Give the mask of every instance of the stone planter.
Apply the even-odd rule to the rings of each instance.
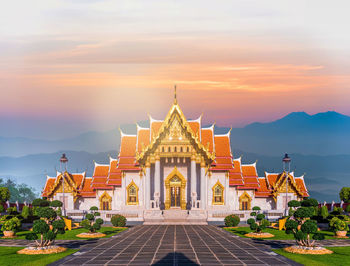
[[[5,237],[14,237],[15,233],[14,231],[3,231]]]
[[[337,231],[335,232],[337,237],[346,237],[347,231]]]

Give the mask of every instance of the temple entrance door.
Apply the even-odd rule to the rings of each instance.
[[[181,191],[180,186],[171,186],[171,203],[170,207],[172,208],[176,208],[176,207],[180,208],[181,206]]]
[[[177,170],[176,165],[173,171],[172,171],[164,181],[165,189],[165,209],[169,209],[172,208],[177,209],[181,209],[185,210],[186,208],[186,180],[182,174]]]

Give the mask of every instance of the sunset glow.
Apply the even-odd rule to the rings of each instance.
[[[215,121],[220,125],[239,127],[255,121],[271,121],[293,111],[305,111],[311,113],[333,110],[350,115],[350,83],[349,50],[350,38],[345,29],[350,22],[346,9],[316,1],[298,2],[267,1],[263,4],[257,1],[220,1],[220,5],[209,1],[84,1],[34,1],[34,6],[27,1],[19,1],[22,8],[18,10],[16,1],[6,3],[0,12],[0,119],[25,117],[28,121],[49,120],[64,124],[80,121],[82,125],[69,127],[72,132],[61,135],[73,135],[88,129],[97,130],[111,129],[122,123],[131,123],[146,119],[145,114],[149,113],[156,118],[163,119],[173,99],[173,85],[177,84],[179,101],[186,115],[194,119],[204,112],[204,122]],[[39,126],[37,134],[50,138],[52,131]],[[1,135],[14,135],[10,125]],[[24,136],[19,131],[14,136]]]

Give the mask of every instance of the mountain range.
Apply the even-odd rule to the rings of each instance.
[[[280,155],[286,152],[291,153],[326,155],[350,154],[350,143],[349,139],[350,131],[350,117],[336,112],[327,112],[310,115],[304,112],[294,112],[278,120],[267,123],[253,123],[241,128],[232,128],[231,135],[231,143],[233,150],[238,149],[248,152],[274,156],[275,155]],[[114,129],[104,132],[90,131],[72,138],[68,138],[59,140],[49,140],[22,138],[0,137],[0,156],[8,156],[15,157],[40,153],[51,153],[61,150],[65,150],[86,151],[92,153],[102,152],[112,150],[119,151],[120,137],[120,133],[118,129]],[[130,133],[136,133],[135,124],[121,125],[123,132]],[[224,133],[228,132],[229,128],[221,127],[216,126],[215,133]],[[139,123],[143,126],[147,126],[148,121],[143,121]]]

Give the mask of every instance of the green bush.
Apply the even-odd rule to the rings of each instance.
[[[126,219],[124,216],[117,214],[119,215],[113,215],[111,219],[111,223],[116,227],[125,227],[126,225]],[[238,225],[239,221],[239,216],[238,218],[238,222],[237,224],[237,219],[233,217],[237,217],[234,215],[230,215],[225,218],[225,225],[228,226],[234,226]],[[227,219],[226,219],[227,217],[231,217]]]
[[[320,209],[320,216],[324,217],[322,218],[325,219],[327,218],[329,214],[327,206],[322,206]]]
[[[339,215],[343,213],[345,211],[340,207],[334,207],[332,212],[330,213],[334,215]]]
[[[255,223],[255,219],[254,218],[250,218],[247,220],[247,224],[251,225],[251,224]]]
[[[0,203],[0,213],[6,212],[5,211],[5,210],[4,206]]]
[[[262,232],[266,227],[267,226],[270,224],[268,220],[264,219],[266,215],[259,213],[260,209],[260,207],[256,206],[252,208],[254,209],[252,210],[256,210],[250,214],[253,218],[249,218],[246,222],[250,225],[250,229],[255,232],[258,233]],[[255,220],[254,218],[255,216]]]
[[[345,210],[347,213],[350,213],[350,204],[348,204]]]
[[[26,219],[31,215],[31,211],[29,207],[30,206],[23,206],[21,214],[22,215],[24,219]]]
[[[340,192],[339,195],[341,200],[342,200],[346,203],[350,203],[350,187],[343,187]]]
[[[288,202],[288,207],[297,208],[295,207],[300,207],[301,206],[300,201],[294,200],[292,200]]]
[[[82,221],[81,224],[84,228],[88,230],[92,233],[96,232],[96,231],[101,229],[101,225],[103,224],[103,219],[99,218],[96,219],[97,216],[100,216],[100,213],[96,211],[98,210],[97,207],[94,206],[90,208],[91,211],[92,212],[85,215],[85,220]]]
[[[296,211],[295,210],[294,217],[298,219],[303,219],[308,218],[312,216],[314,212],[313,208],[307,207],[299,207]]]
[[[57,208],[58,207],[62,207],[63,205],[64,204],[60,201],[58,200],[54,200],[50,202],[50,206],[53,207]]]
[[[322,216],[317,216],[318,211],[317,206],[318,202],[315,200],[310,198],[302,201],[301,206],[297,208],[292,216],[287,220],[285,225],[286,229],[286,234],[293,234],[296,241],[298,245],[310,247],[314,245],[314,241],[312,240],[317,240],[322,239],[323,235],[318,233],[317,232],[318,228],[317,227],[317,222],[309,217],[319,217],[323,220]]]
[[[301,206],[306,207],[316,207],[318,206],[318,202],[317,200],[312,198],[307,198],[309,199],[306,199],[301,202]]]
[[[61,219],[57,221],[57,215],[56,211],[49,207],[40,207],[36,209],[38,214],[41,219],[35,220],[33,224],[32,233],[26,234],[26,240],[35,240],[39,239],[38,234],[40,234],[40,242],[35,242],[37,246],[44,247],[49,246],[53,244],[56,238],[57,234],[65,234],[65,222]],[[50,230],[50,225],[53,227]]]
[[[330,228],[334,231],[347,231],[349,230],[348,225],[346,222],[336,217],[333,217],[329,224]]]
[[[224,220],[225,224],[225,226],[230,227],[234,227],[238,225],[240,221],[240,218],[236,215],[232,215],[234,214],[226,216]],[[113,215],[112,219],[114,217]],[[117,226],[116,224],[115,226]],[[112,223],[113,225],[113,222]]]
[[[20,220],[16,217],[14,217],[10,219],[6,221],[5,221],[1,229],[3,231],[14,231],[14,232],[20,229],[21,225],[21,224]]]
[[[17,211],[17,207],[11,207],[7,208],[6,212],[11,215],[18,215],[19,213]]]
[[[56,219],[57,218],[57,214],[55,210],[49,207],[39,207],[37,210],[37,215],[45,220],[49,223],[50,223]]]
[[[98,209],[98,207],[94,206],[90,207],[90,210],[93,211],[97,211]]]

